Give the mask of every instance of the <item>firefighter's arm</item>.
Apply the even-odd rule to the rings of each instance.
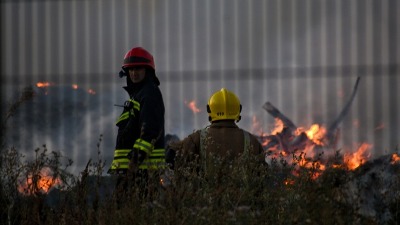
[[[141,128],[140,140],[148,146],[154,144],[158,139],[164,135],[164,115],[165,111],[163,102],[161,96],[156,93],[151,93],[147,95],[142,99],[140,103],[141,107],[140,114],[140,119],[139,123]]]
[[[195,160],[199,158],[200,152],[200,133],[199,131],[195,131],[197,132],[191,134],[185,138],[182,142],[181,150],[181,154],[184,159],[189,162]]]
[[[133,147],[132,151],[128,154],[128,157],[133,164],[138,165],[142,164],[142,163],[147,156],[148,155],[150,155],[153,148],[153,145],[150,143],[144,140],[139,138],[140,139],[137,139],[133,146]]]

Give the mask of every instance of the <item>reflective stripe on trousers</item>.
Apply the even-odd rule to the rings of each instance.
[[[150,154],[143,162],[139,167],[141,169],[151,169],[153,170],[166,168],[165,157],[165,149],[154,149]],[[128,155],[131,150],[132,149],[118,149],[114,151],[114,158],[112,162],[110,170],[124,169],[128,169],[130,160],[128,159]]]

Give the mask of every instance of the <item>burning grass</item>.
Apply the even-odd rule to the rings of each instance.
[[[45,148],[36,151],[37,157],[32,161],[21,162],[21,157],[14,148],[4,152],[2,158],[6,163],[1,170],[2,183],[1,206],[1,224],[22,224],[169,224],[173,223],[190,224],[207,224],[211,223],[226,224],[379,224],[385,213],[390,213],[390,218],[385,220],[387,224],[393,224],[400,219],[400,193],[398,189],[400,178],[400,164],[399,155],[395,154],[363,164],[355,170],[351,170],[344,164],[328,164],[322,172],[318,161],[304,163],[306,158],[296,156],[290,164],[283,158],[275,158],[267,165],[256,164],[257,160],[251,158],[241,159],[228,165],[219,159],[212,160],[215,164],[206,171],[197,171],[195,165],[190,163],[183,167],[176,168],[171,184],[167,189],[155,182],[150,185],[148,197],[143,197],[135,186],[118,201],[114,192],[115,179],[109,176],[102,176],[104,165],[101,160],[97,162],[89,162],[85,170],[77,177],[65,172],[69,164],[63,165],[60,155],[48,152]],[[360,212],[365,196],[371,194],[378,195],[382,212],[377,212],[372,217]],[[365,185],[372,185],[364,180],[371,177],[375,174],[374,186],[370,186],[371,193]],[[375,206],[368,206],[366,210],[373,210]],[[30,188],[21,190],[27,183]],[[389,183],[383,175],[390,176]],[[377,171],[385,171],[381,175]],[[383,194],[379,194],[383,190],[387,191]]]

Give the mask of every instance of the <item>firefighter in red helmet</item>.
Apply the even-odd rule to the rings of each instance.
[[[148,51],[141,47],[134,47],[125,54],[121,71],[119,74],[120,78],[126,76],[127,86],[124,87],[129,96],[129,100],[124,103],[122,112],[116,122],[118,131],[114,153],[114,157],[108,172],[110,174],[117,174],[117,188],[123,188],[126,192],[127,185],[132,183],[133,185],[138,184],[146,189],[147,184],[150,179],[159,180],[157,177],[159,173],[165,166],[164,133],[164,117],[165,109],[162,94],[159,88],[160,83],[155,73],[155,65],[153,56]]]

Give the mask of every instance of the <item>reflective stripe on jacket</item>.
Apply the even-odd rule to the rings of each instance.
[[[135,115],[134,110],[140,111],[140,103],[132,99],[129,99],[127,102],[131,104],[133,104],[132,107],[127,106],[130,108],[128,111],[124,111],[117,120],[116,123],[117,124],[121,122],[122,121],[129,119],[130,116],[134,116]]]

